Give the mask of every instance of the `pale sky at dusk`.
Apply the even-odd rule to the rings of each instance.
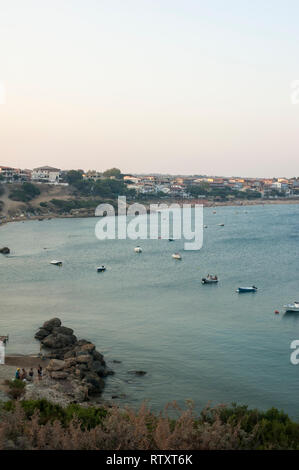
[[[6,87],[6,103],[0,105],[0,164],[25,168],[31,168],[45,164],[62,168],[105,169],[116,165],[125,172],[262,176],[299,176],[299,105],[291,104],[291,83],[299,77],[299,0],[15,0],[0,0],[0,80]]]

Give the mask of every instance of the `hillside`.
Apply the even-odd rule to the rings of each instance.
[[[26,202],[12,200],[9,196],[13,191],[20,190],[22,185],[19,183],[14,183],[10,184],[2,184],[0,188],[3,188],[3,193],[0,197],[0,216],[8,219],[21,217],[29,214],[33,216],[40,216],[52,214],[57,215],[61,212],[61,208],[57,207],[49,201],[55,200],[64,201],[66,202],[74,200],[73,190],[68,186],[59,186],[42,184],[36,185],[40,191],[40,194]]]

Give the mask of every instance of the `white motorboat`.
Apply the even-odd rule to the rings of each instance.
[[[202,278],[202,284],[213,284],[218,283],[218,277],[216,276],[208,276],[204,278]]]
[[[290,304],[284,305],[284,308],[286,312],[299,312],[299,302],[296,301],[292,304]]]
[[[97,272],[102,272],[106,271],[106,267],[103,265],[98,267],[97,268]]]
[[[62,261],[54,260],[53,259],[50,263],[50,264],[58,266],[62,266]]]
[[[134,251],[137,253],[141,253],[142,252],[142,248],[139,246],[138,246],[134,248]]]
[[[257,292],[258,288],[255,286],[249,286],[247,287],[240,287],[235,291],[238,293],[244,293],[253,292]]]
[[[179,260],[183,259],[182,258],[180,254],[178,253],[174,253],[173,255],[172,253],[172,258]]]

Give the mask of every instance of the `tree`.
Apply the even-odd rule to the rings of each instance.
[[[189,185],[187,188],[187,192],[192,196],[197,197],[200,195],[207,195],[209,191],[209,185],[206,183],[202,183],[198,185]]]
[[[22,189],[25,193],[27,195],[31,197],[32,198],[36,197],[36,196],[40,195],[40,190],[37,186],[33,184],[28,182],[24,182],[22,185]]]
[[[117,178],[121,178],[122,175],[120,170],[117,168],[112,168],[107,170],[103,173],[103,176],[106,178],[114,177]]]
[[[70,185],[74,185],[75,186],[83,180],[83,176],[82,171],[78,170],[71,170],[67,172],[66,176],[66,180]]]
[[[10,195],[9,193],[9,198],[13,200],[25,202],[29,202],[32,199],[40,194],[40,189],[32,183],[24,182],[21,187],[18,188],[11,191]]]

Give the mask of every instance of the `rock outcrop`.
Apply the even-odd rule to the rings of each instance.
[[[44,353],[44,357],[51,360],[45,370],[45,376],[48,388],[54,388],[55,394],[59,396],[62,394],[68,396],[69,401],[78,401],[79,396],[81,401],[85,401],[94,396],[100,395],[105,385],[104,378],[113,373],[107,366],[102,354],[97,351],[94,344],[84,339],[78,340],[71,328],[62,326],[60,318],[54,318],[44,323],[35,336],[41,343]],[[46,388],[44,386],[40,386],[41,390]],[[45,383],[44,378],[41,382]]]

